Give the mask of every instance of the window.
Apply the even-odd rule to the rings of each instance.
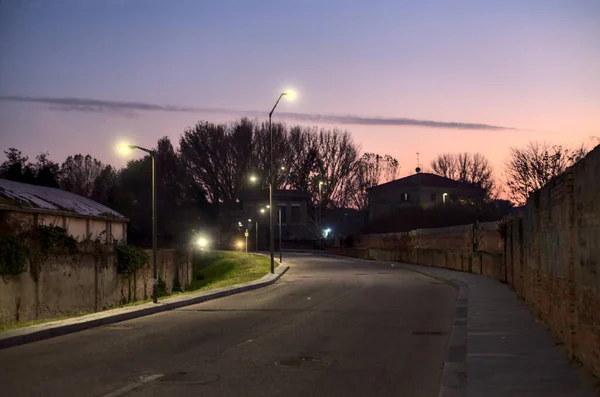
[[[436,193],[431,193],[431,200],[432,202],[436,202],[437,198],[437,197]]]
[[[300,221],[300,205],[298,204],[292,204],[291,211],[291,223],[294,224],[298,224]]]
[[[286,224],[286,220],[287,210],[286,212],[287,206],[285,205],[280,205],[279,208],[279,210],[281,214],[281,225]],[[276,215],[279,216],[279,215],[280,214]]]
[[[408,193],[402,193],[401,196],[401,201],[404,202],[409,202],[410,200],[410,194]]]

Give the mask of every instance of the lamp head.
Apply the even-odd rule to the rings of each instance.
[[[282,93],[288,100],[295,100],[297,95],[295,91],[293,90],[287,90]]]
[[[118,146],[118,150],[123,153],[126,153],[132,150],[133,149],[132,145],[124,144],[119,144]]]

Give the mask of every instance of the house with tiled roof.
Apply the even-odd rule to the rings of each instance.
[[[369,219],[376,219],[390,215],[399,210],[414,207],[426,208],[431,206],[457,203],[482,203],[485,190],[475,185],[457,181],[430,173],[417,172],[415,174],[373,187],[368,189],[369,205]]]

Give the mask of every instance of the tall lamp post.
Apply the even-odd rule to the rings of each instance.
[[[279,249],[280,259],[280,263],[282,263],[282,212],[281,207],[278,208],[279,222]]]
[[[270,241],[270,255],[271,273],[274,273],[274,229],[273,202],[274,168],[273,138],[272,127],[272,116],[278,104],[283,96],[286,96],[292,100],[295,95],[295,93],[291,91],[288,91],[281,93],[271,111],[269,114],[269,124],[270,146],[270,163],[269,186],[269,201],[270,209],[269,213]]]
[[[152,254],[153,276],[153,284],[152,295],[153,303],[158,303],[157,290],[158,285],[157,274],[157,224],[156,209],[157,205],[156,201],[155,164],[155,151],[134,145],[120,145],[119,149],[123,151],[137,149],[146,152],[151,156],[152,190],[151,196],[152,198],[152,213],[151,217],[152,221]]]

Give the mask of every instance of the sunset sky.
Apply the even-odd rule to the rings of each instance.
[[[127,161],[115,152],[115,143],[122,138],[142,146],[153,146],[162,135],[170,136],[175,144],[183,130],[200,119],[221,122],[238,118],[243,110],[253,117],[266,117],[281,90],[292,87],[299,93],[296,102],[282,102],[275,116],[280,122],[342,127],[350,131],[363,150],[395,155],[405,176],[416,167],[416,151],[421,153],[421,163],[427,165],[435,155],[444,152],[483,152],[499,169],[511,146],[521,146],[532,140],[591,145],[592,136],[600,136],[600,2],[596,0],[491,1],[273,0],[205,0],[0,0],[0,150],[16,147],[32,157],[44,150],[61,163],[67,155],[86,152],[106,162],[122,166]],[[167,110],[148,105],[174,106]]]

